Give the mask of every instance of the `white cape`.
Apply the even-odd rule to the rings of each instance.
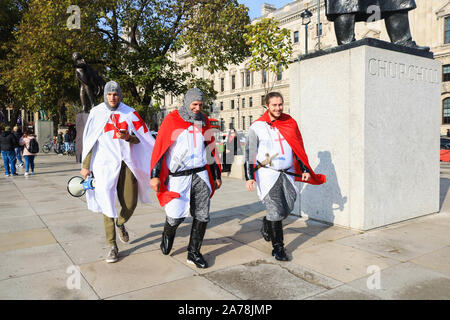
[[[90,166],[96,181],[95,189],[86,191],[88,209],[94,212],[101,212],[110,218],[117,218],[115,203],[117,195],[117,186],[122,160],[127,165],[137,179],[138,185],[139,200],[143,203],[150,203],[150,162],[155,140],[148,130],[146,126],[133,108],[121,103],[115,111],[110,111],[104,103],[103,103],[91,109],[83,134],[83,151],[82,158],[83,162],[89,152],[93,150]],[[120,127],[126,126],[130,134],[134,133],[141,142],[137,144],[131,144],[122,139],[112,139],[115,133],[113,129],[113,119],[119,119],[114,123]]]

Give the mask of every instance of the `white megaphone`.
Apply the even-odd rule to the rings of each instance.
[[[67,185],[67,189],[70,195],[74,197],[80,197],[84,195],[87,189],[88,190],[93,190],[95,187],[95,179],[92,177],[90,177],[86,180],[79,176],[74,176],[69,180]]]

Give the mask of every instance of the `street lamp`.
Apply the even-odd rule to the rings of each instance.
[[[307,9],[305,9],[301,14],[302,21],[302,25],[305,25],[305,54],[308,54],[308,25],[311,21],[312,13]]]
[[[238,92],[237,96],[238,104],[237,108],[238,112],[238,130],[240,130],[240,95]]]

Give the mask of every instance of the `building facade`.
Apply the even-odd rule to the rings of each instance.
[[[272,91],[279,91],[284,97],[285,112],[289,113],[290,108],[289,89],[289,70],[285,70],[276,74],[266,74],[261,71],[249,71],[247,62],[229,66],[228,70],[212,74],[201,68],[194,67],[192,59],[187,52],[180,52],[172,57],[179,62],[188,70],[203,78],[214,80],[214,89],[218,92],[217,97],[210,111],[210,117],[218,119],[222,130],[227,130],[233,127],[239,131],[247,131],[250,124],[265,112],[264,103],[265,85],[274,78]],[[326,20],[324,0],[320,0],[320,6],[318,11],[318,0],[296,0],[280,8],[276,8],[269,4],[263,4],[261,10],[261,17],[253,20],[254,23],[265,17],[277,19],[280,23],[280,27],[290,29],[293,48],[292,61],[306,52],[310,53],[319,49],[325,49],[337,46],[333,22]],[[442,117],[441,134],[445,134],[450,127],[450,0],[416,0],[417,9],[409,12],[410,23],[413,39],[420,45],[429,45],[436,58],[443,63],[442,105]],[[372,22],[361,22],[356,24],[355,32],[357,40],[369,37],[386,41],[390,41],[383,20],[376,20]],[[182,104],[182,97],[165,96],[163,113],[166,114]],[[308,9],[312,14],[311,21],[306,28],[302,23],[301,13]],[[317,18],[320,11],[320,19]]]

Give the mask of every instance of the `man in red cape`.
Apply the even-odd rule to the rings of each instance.
[[[323,175],[314,173],[308,162],[308,158],[305,151],[301,134],[296,121],[288,115],[283,113],[283,96],[277,92],[272,92],[266,95],[265,102],[267,111],[250,126],[246,148],[246,162],[245,166],[246,180],[246,188],[252,192],[257,184],[258,195],[267,208],[267,216],[263,218],[263,225],[261,232],[266,241],[272,241],[273,249],[272,254],[278,261],[289,261],[284,248],[282,222],[292,210],[298,193],[299,192],[294,182],[299,181],[317,185],[325,183],[327,178]]]
[[[201,113],[204,97],[200,89],[194,88],[187,91],[183,106],[169,114],[162,123],[157,136],[151,159],[151,176],[150,187],[157,192],[158,201],[166,210],[166,220],[162,236],[161,249],[164,255],[170,254],[177,228],[189,213],[193,219],[188,251],[187,262],[195,265],[200,268],[207,268],[207,264],[200,252],[201,247],[207,224],[209,220],[210,198],[221,185],[221,173],[218,160],[215,156],[215,143],[210,124],[206,116]]]

